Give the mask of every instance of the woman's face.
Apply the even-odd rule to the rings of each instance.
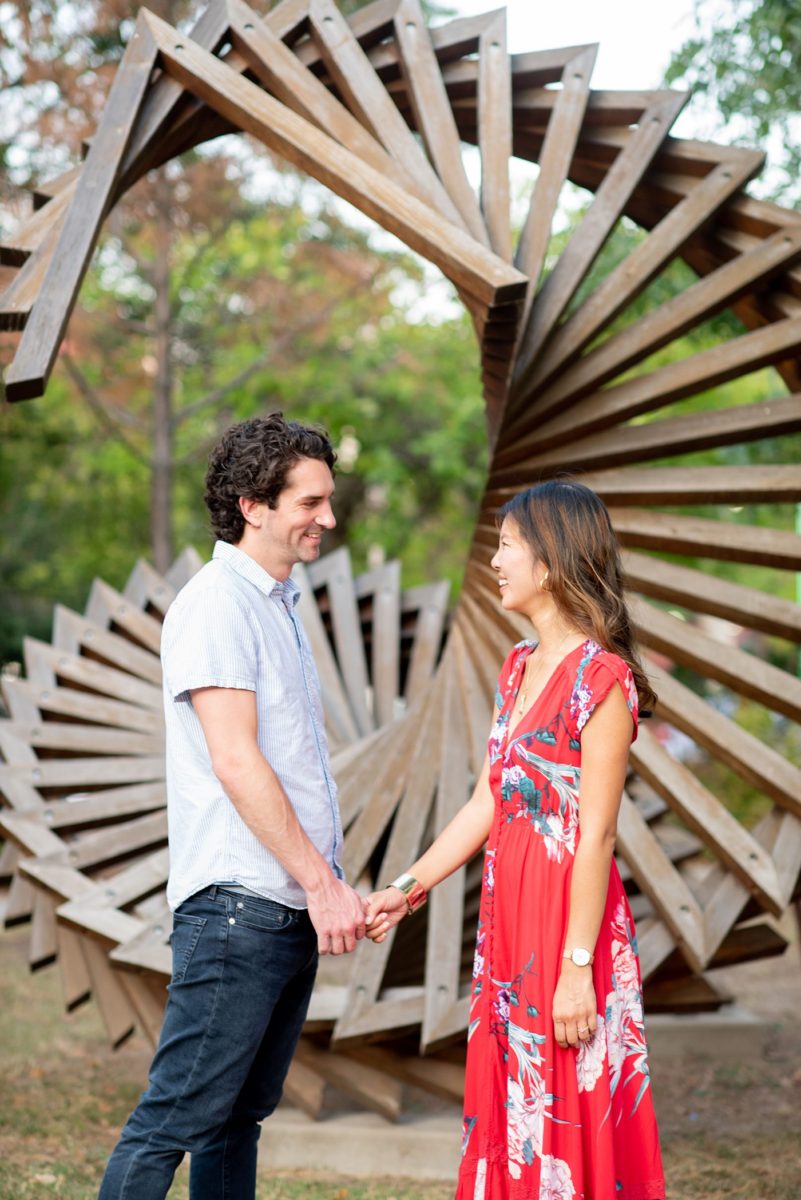
[[[501,526],[498,549],[491,561],[492,568],[497,572],[502,606],[506,610],[529,614],[536,609],[543,595],[540,583],[547,569],[542,561],[534,559],[528,546],[523,539],[515,521],[506,516]]]

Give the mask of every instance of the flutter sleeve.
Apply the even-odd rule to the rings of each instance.
[[[573,737],[580,743],[582,732],[596,708],[606,697],[615,685],[619,685],[632,718],[632,742],[636,738],[638,727],[638,695],[633,675],[627,664],[617,655],[602,651],[580,665],[570,702],[570,718]]]

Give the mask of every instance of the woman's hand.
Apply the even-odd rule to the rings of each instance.
[[[408,907],[405,895],[399,888],[389,886],[381,891],[370,894],[366,899],[366,909],[368,920],[366,928],[366,937],[377,943],[383,942],[388,932],[408,914]]]
[[[553,1007],[553,1018],[555,1039],[560,1048],[575,1047],[593,1038],[597,1020],[597,1005],[591,966],[578,967],[566,959],[554,994]]]

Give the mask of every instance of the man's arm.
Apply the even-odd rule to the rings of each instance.
[[[208,686],[191,691],[192,704],[201,724],[209,751],[213,770],[242,819],[261,842],[280,862],[306,893],[309,914],[318,936],[320,954],[351,952],[365,932],[364,906],[358,894],[336,875],[306,835],[278,778],[258,747],[256,697],[253,691]]]

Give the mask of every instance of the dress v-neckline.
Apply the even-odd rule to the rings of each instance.
[[[520,689],[520,684],[512,700],[506,747],[516,740],[517,734],[521,725],[529,716],[549,688],[557,674],[562,670],[567,662],[580,650],[587,646],[591,639],[586,639],[568,652],[555,666],[541,689],[533,700],[520,715],[513,729],[512,724],[517,696]],[[534,643],[528,651],[522,663],[521,681],[527,663],[538,647],[539,643]]]

